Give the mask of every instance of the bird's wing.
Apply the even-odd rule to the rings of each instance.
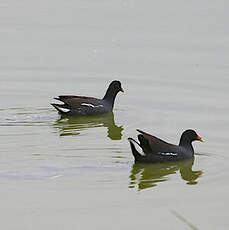
[[[72,108],[76,108],[82,106],[86,106],[90,107],[97,106],[102,103],[101,102],[101,101],[102,100],[91,97],[80,96],[70,95],[62,95],[57,98],[55,98],[55,99],[60,101],[67,105],[68,107]]]
[[[160,139],[145,132],[137,129],[137,131],[141,133],[138,137],[140,142],[140,144],[143,150],[146,154],[170,153],[172,153],[174,148],[174,145],[166,142]]]

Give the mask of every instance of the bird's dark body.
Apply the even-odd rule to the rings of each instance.
[[[112,108],[106,101],[99,99],[91,97],[79,96],[58,96],[60,97],[54,99],[61,101],[65,104],[52,104],[58,111],[60,114],[80,116],[91,115],[98,115],[107,113],[112,111]],[[65,112],[60,108],[69,109],[69,111]]]
[[[194,151],[191,142],[196,139],[194,139],[190,138],[190,141],[188,135],[194,131],[190,130],[186,131],[186,134],[183,133],[181,139],[180,144],[178,145],[171,144],[164,141],[156,137],[144,132],[140,130],[138,130],[141,134],[138,135],[138,137],[139,143],[134,140],[135,139],[129,138],[129,139],[132,152],[135,159],[135,162],[150,163],[159,163],[171,161],[178,161],[186,159],[190,159],[194,157]],[[141,147],[144,154],[144,155],[140,154],[137,150],[134,143],[135,143]]]
[[[81,96],[69,95],[62,95],[54,99],[61,101],[64,104],[50,104],[52,105],[56,108],[61,115],[80,116],[100,115],[112,112],[114,104],[115,98],[118,92],[123,90],[121,87],[121,83],[118,81],[113,81],[109,86],[105,95],[103,99],[99,99],[92,97]]]

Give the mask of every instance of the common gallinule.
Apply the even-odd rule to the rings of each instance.
[[[122,89],[120,81],[115,80],[111,82],[107,90],[103,99],[99,99],[91,97],[80,96],[70,95],[63,95],[53,99],[55,99],[60,101],[64,103],[62,104],[56,104],[52,103],[51,105],[55,107],[60,114],[65,115],[77,115],[81,116],[90,115],[98,115],[108,113],[112,111],[113,109],[114,103],[116,96],[119,91],[124,92],[124,90]]]
[[[186,159],[189,159],[194,157],[194,150],[192,144],[193,141],[197,140],[203,142],[203,139],[199,136],[197,134],[194,130],[188,130],[184,131],[181,136],[179,145],[174,145],[166,142],[156,137],[144,132],[140,130],[136,130],[141,133],[138,136],[139,143],[133,139],[132,138],[128,138],[134,158],[135,158],[135,162],[154,163],[164,162],[169,161],[178,161]],[[139,153],[135,147],[134,143],[135,143],[141,147],[143,151],[144,155]]]

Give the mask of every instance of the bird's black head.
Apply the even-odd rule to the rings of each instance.
[[[189,129],[189,130],[184,131],[182,134],[180,141],[180,145],[182,145],[193,142],[194,141],[199,141],[203,142],[203,139],[193,130]]]
[[[120,92],[124,92],[124,91],[121,85],[121,82],[117,80],[115,80],[111,82],[108,88],[109,91],[109,89],[116,92],[122,91]]]
[[[111,82],[109,86],[103,99],[110,100],[110,101],[114,101],[115,98],[118,92],[124,92],[124,91],[121,85],[121,82],[117,80],[115,80]]]

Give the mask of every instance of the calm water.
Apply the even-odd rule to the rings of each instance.
[[[13,0],[0,2],[0,132],[0,159],[1,229],[137,229],[141,228],[172,229],[228,229],[229,150],[229,105],[228,101],[229,79],[229,67],[228,60],[229,52],[228,1],[209,2],[204,0],[187,2],[175,1],[91,1],[17,1]],[[127,138],[137,136],[136,127],[149,132],[169,142],[177,143],[181,134],[185,129],[193,128],[205,139],[205,143],[194,143],[196,153],[195,160],[177,163],[148,165],[134,163]],[[117,96],[114,113],[102,117],[62,119],[50,105],[53,97],[62,94],[73,94],[102,97],[108,85],[114,79],[119,79],[122,83],[125,93]]]

